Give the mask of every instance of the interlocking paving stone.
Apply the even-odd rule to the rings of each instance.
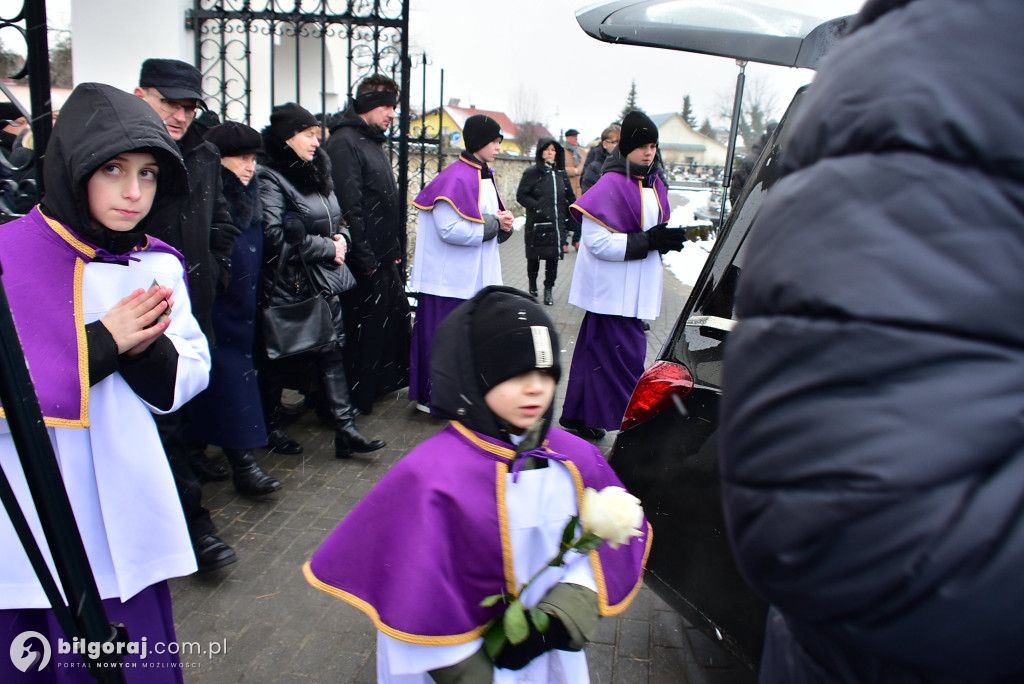
[[[332,529],[393,464],[411,448],[443,427],[444,422],[415,410],[403,389],[378,401],[371,415],[357,417],[357,426],[368,436],[387,440],[387,448],[341,461],[333,457],[333,432],[309,411],[286,428],[290,435],[304,445],[305,454],[292,456],[256,450],[262,466],[284,484],[281,491],[259,500],[237,496],[230,482],[208,483],[204,488],[204,504],[209,508],[221,537],[235,548],[239,562],[220,570],[170,581],[179,641],[227,642],[226,655],[190,659],[197,667],[184,670],[186,682],[199,684],[246,683],[372,684],[375,680],[375,632],[371,621],[356,609],[307,585],[300,568]],[[646,587],[623,614],[601,620],[596,638],[585,648],[593,684],[751,684],[755,677],[687,623]],[[562,349],[563,378],[566,378],[583,312],[566,302],[576,253],[571,249],[559,266],[554,307],[545,307],[559,329]],[[689,292],[666,270],[662,314],[648,335],[648,365],[657,356]],[[526,276],[521,233],[516,233],[501,249],[505,284],[526,289]],[[615,440],[613,431],[595,444],[607,453]],[[564,380],[556,393],[556,415],[564,397]],[[211,447],[209,456],[222,460],[219,450]]]

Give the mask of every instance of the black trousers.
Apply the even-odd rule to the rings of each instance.
[[[158,430],[174,479],[192,542],[205,534],[215,534],[215,527],[211,519],[209,511],[202,505],[202,486],[189,463],[189,449],[193,447],[184,435],[186,422],[188,418],[188,404],[181,409],[169,414],[154,416]]]
[[[545,260],[545,272],[544,287],[548,287],[553,288],[556,280],[558,265],[558,260]],[[531,259],[527,258],[527,273],[529,282],[535,282],[539,273],[539,264],[540,260],[535,258]]]

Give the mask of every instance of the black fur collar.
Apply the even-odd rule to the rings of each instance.
[[[263,153],[260,158],[260,163],[280,173],[302,194],[318,193],[326,196],[333,191],[333,183],[329,158],[321,146],[317,149],[311,162],[303,162],[288,145],[268,126],[261,132],[263,139]]]
[[[236,175],[227,168],[221,167],[223,192],[234,225],[244,232],[254,220],[260,220],[262,208],[259,196],[259,181],[255,175],[248,185],[243,185]]]

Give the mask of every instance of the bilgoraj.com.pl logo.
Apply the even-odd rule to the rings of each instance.
[[[139,641],[111,642],[89,642],[81,638],[74,638],[70,642],[62,638],[57,638],[56,651],[60,654],[76,654],[95,664],[102,658],[117,655],[120,659],[127,655],[137,656],[139,662],[126,663],[124,667],[147,667],[146,659],[150,654],[206,656],[210,658],[226,652],[226,640],[208,643],[205,648],[197,642],[150,642],[144,637]],[[45,636],[35,631],[25,631],[16,636],[11,644],[10,652],[11,661],[20,672],[41,671],[50,663],[52,654],[51,644]],[[199,667],[198,663],[177,663],[173,665],[163,662],[151,664],[160,667],[175,666],[185,668]],[[85,667],[85,662],[66,662],[55,664],[64,667]]]

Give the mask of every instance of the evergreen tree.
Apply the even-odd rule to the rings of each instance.
[[[634,111],[644,111],[636,105],[637,97],[636,81],[634,79],[631,83],[631,87],[624,107],[619,117],[619,121],[622,121],[629,112]]]
[[[696,130],[697,126],[697,120],[693,112],[690,95],[688,94],[684,96],[681,116],[683,119],[691,129]]]
[[[716,134],[715,130],[712,125],[709,118],[706,117],[700,128],[699,132],[700,134],[713,139],[716,139]]]

